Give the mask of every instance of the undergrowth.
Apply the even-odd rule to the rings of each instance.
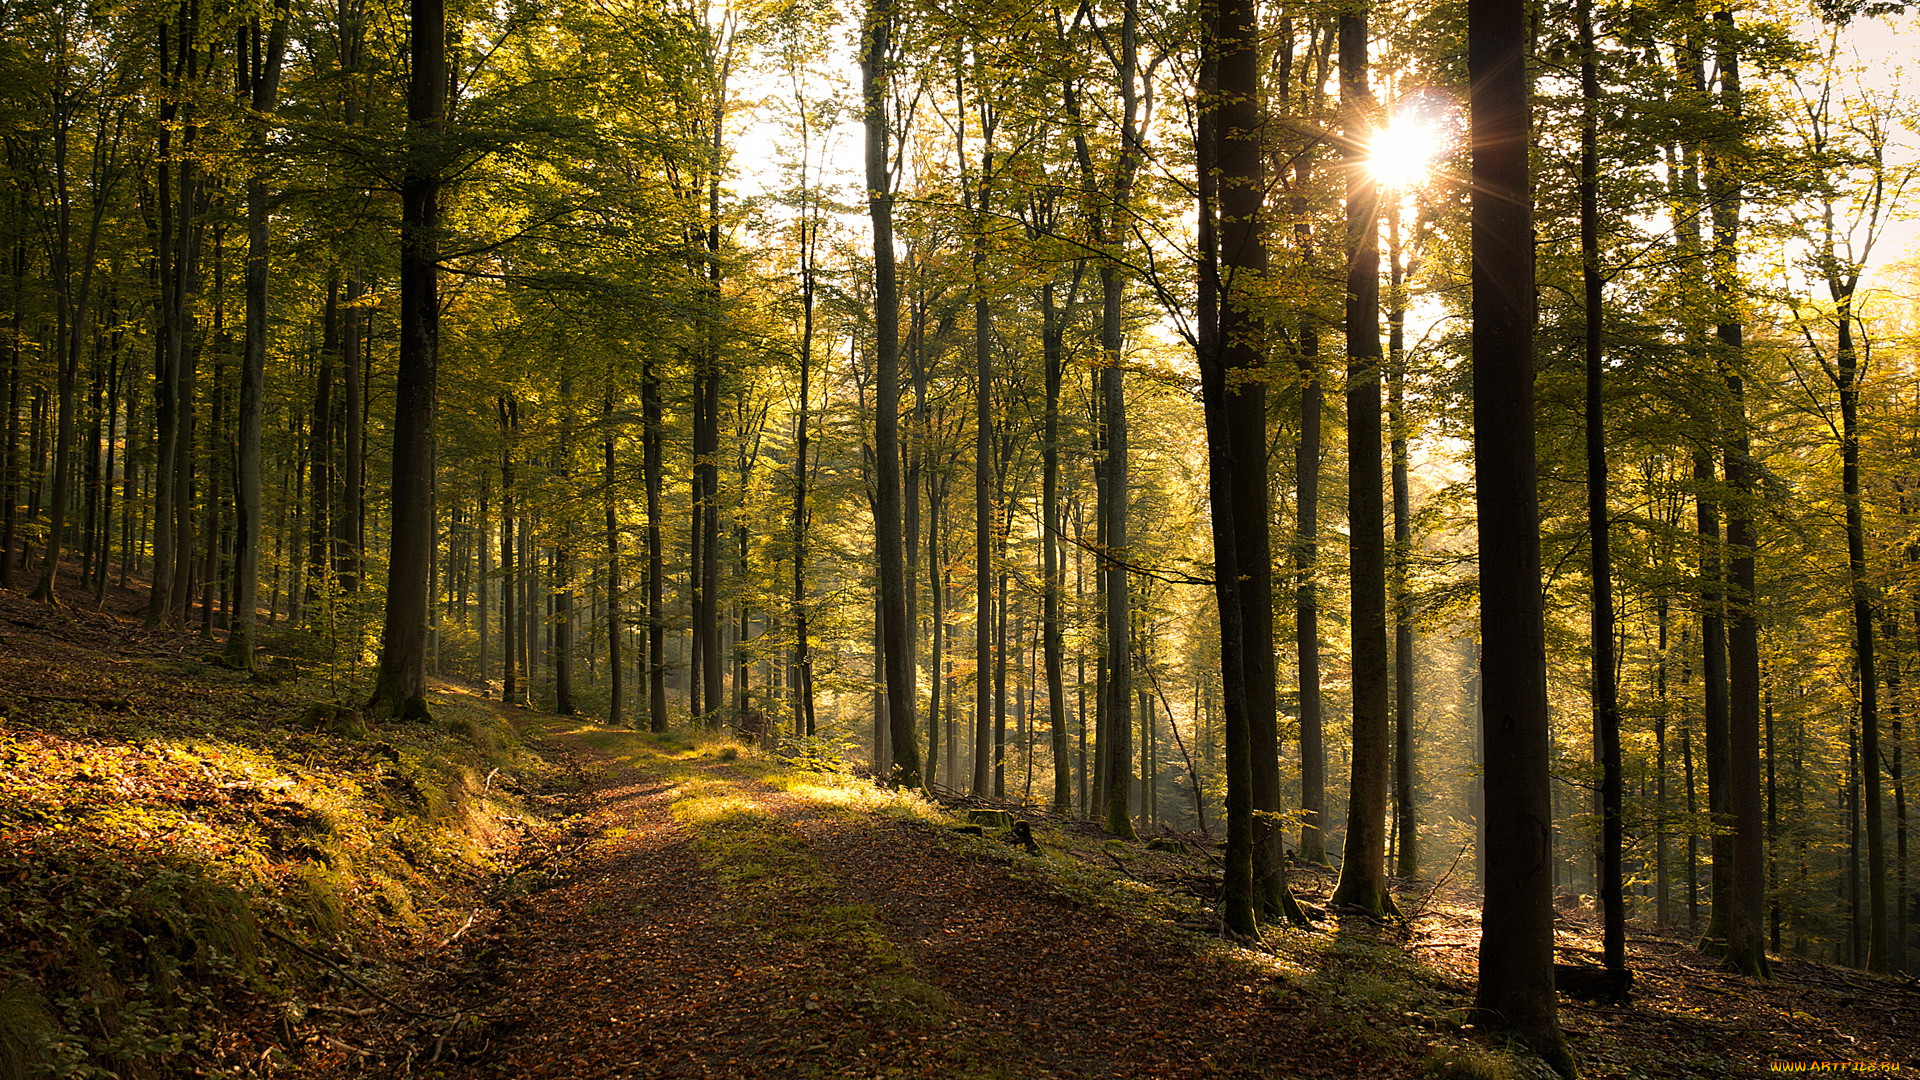
[[[523,798],[544,768],[488,704],[459,696],[434,695],[434,724],[364,722],[350,709],[307,701],[312,685],[263,686],[209,665],[175,662],[164,665],[125,664],[110,673],[128,708],[10,698],[0,686],[0,1079],[266,1074],[285,1059],[289,1027],[278,1019],[325,995],[347,971],[378,983],[379,964],[417,943],[445,939],[494,875],[502,845],[530,826]]]

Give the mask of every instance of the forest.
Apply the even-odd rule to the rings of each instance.
[[[1891,75],[1909,49],[1904,4],[1467,0],[1467,4],[937,0],[502,0],[15,0],[0,7],[0,381],[0,587],[62,611],[133,594],[144,631],[198,633],[226,668],[260,679],[291,656],[346,716],[434,724],[429,681],[456,680],[501,703],[651,732],[723,732],[782,754],[858,764],[883,784],[1088,820],[1114,836],[1220,840],[1219,932],[1238,942],[1336,915],[1398,918],[1410,881],[1477,888],[1484,904],[1475,1014],[1571,1072],[1551,993],[1555,903],[1589,904],[1604,926],[1603,968],[1626,986],[1626,924],[1681,928],[1729,970],[1760,980],[1781,957],[1912,974],[1919,903],[1903,764],[1920,695],[1920,260],[1902,257],[1919,115]],[[1302,905],[1288,881],[1300,866],[1338,874],[1324,906]]]

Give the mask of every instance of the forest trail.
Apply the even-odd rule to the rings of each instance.
[[[479,951],[494,981],[475,1006],[498,1018],[465,1034],[453,1075],[477,1077],[1384,1077],[1419,1074],[1411,1048],[1357,1047],[1288,997],[1289,987],[1191,934],[1172,932],[1029,879],[995,852],[970,855],[890,795],[857,782],[794,780],[727,752],[674,751],[639,733],[581,725],[552,733],[592,778],[589,849],[565,882],[530,896]]]

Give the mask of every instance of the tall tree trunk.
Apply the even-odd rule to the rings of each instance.
[[[899,376],[898,293],[893,238],[892,193],[886,89],[891,73],[891,44],[895,18],[894,0],[870,0],[864,30],[862,79],[865,131],[865,164],[874,247],[876,364],[875,441],[877,491],[875,521],[890,741],[892,745],[891,780],[904,787],[918,787],[922,782],[918,748],[914,733],[915,695],[913,629],[907,622],[906,581],[901,538],[901,471],[899,436]]]
[[[1364,10],[1343,12],[1339,22],[1341,102],[1349,156],[1346,171],[1346,319],[1352,717],[1352,754],[1347,821],[1340,878],[1328,903],[1355,907],[1381,917],[1396,910],[1386,882],[1385,850],[1390,739],[1389,666],[1387,638],[1385,517],[1382,488],[1382,361],[1379,322],[1378,188],[1363,165],[1364,147],[1371,140],[1373,99],[1367,84],[1368,18]]]
[[[442,137],[447,90],[446,17],[444,0],[409,0],[411,69],[408,93],[409,154],[401,184],[402,218],[400,236],[401,334],[395,392],[389,573],[378,676],[367,706],[377,715],[424,719],[429,716],[425,699],[426,636],[434,523],[431,467],[436,387],[438,334],[437,247]]]
[[[476,598],[478,651],[477,660],[478,675],[483,687],[489,687],[491,680],[491,626],[493,622],[490,592],[493,574],[492,551],[491,486],[490,477],[483,476],[480,483],[475,521],[477,552]]]
[[[602,482],[605,487],[603,513],[606,550],[606,604],[607,666],[609,682],[608,724],[622,726],[626,719],[624,649],[625,621],[621,605],[623,586],[621,559],[620,526],[616,505],[616,441],[614,415],[617,380],[610,371],[602,398]]]
[[[550,612],[551,664],[554,681],[554,711],[562,715],[574,715],[577,711],[574,696],[574,655],[576,643],[574,577],[574,515],[563,510],[558,516],[555,542],[550,552],[549,608]],[[563,358],[559,378],[559,421],[558,444],[553,462],[553,474],[563,492],[572,489],[574,405],[571,365]]]
[[[1321,436],[1324,389],[1318,373],[1319,334],[1317,328],[1303,324],[1296,358],[1301,378],[1300,427],[1295,457],[1296,468],[1294,598],[1297,674],[1300,699],[1301,811],[1300,859],[1313,864],[1326,864],[1324,715],[1321,692],[1317,571]]]
[[[1853,338],[1851,289],[1836,297],[1837,361],[1833,373],[1840,400],[1841,422],[1842,489],[1845,501],[1850,597],[1854,626],[1855,671],[1860,693],[1860,750],[1865,812],[1868,932],[1867,967],[1873,971],[1887,971],[1889,927],[1881,767],[1882,763],[1872,591],[1865,555],[1865,531],[1860,472],[1859,400],[1863,369]]]
[[[1218,0],[1201,72],[1203,108],[1199,136],[1201,283],[1197,340],[1209,453],[1208,479],[1221,640],[1223,715],[1226,767],[1227,840],[1222,910],[1225,931],[1236,938],[1256,934],[1258,918],[1275,908],[1293,923],[1306,921],[1287,888],[1278,861],[1278,830],[1257,831],[1254,820],[1263,794],[1277,802],[1277,791],[1263,792],[1259,769],[1276,769],[1271,557],[1264,370],[1266,333],[1255,292],[1269,264],[1261,232],[1266,150],[1260,137],[1258,8],[1251,0]]]
[[[642,416],[642,467],[646,509],[645,535],[648,714],[648,729],[656,733],[669,730],[665,659],[666,613],[665,609],[662,489],[663,477],[663,422],[658,367],[653,352],[643,354],[640,381]]]
[[[813,348],[816,329],[816,280],[814,260],[819,224],[810,203],[802,208],[799,243],[802,310],[802,329],[799,347],[799,389],[794,431],[793,496],[790,537],[793,553],[791,596],[794,637],[790,683],[795,713],[795,734],[813,735],[816,727],[811,677],[810,607],[807,585],[807,538],[810,521],[807,502],[810,486],[810,404]]]
[[[76,436],[76,390],[85,334],[89,286],[93,272],[92,241],[76,267],[71,181],[69,163],[73,115],[80,105],[68,85],[69,44],[64,22],[58,22],[54,44],[57,67],[52,93],[53,155],[53,196],[50,265],[56,313],[55,353],[57,398],[48,527],[40,577],[31,598],[49,604],[58,604],[57,585],[64,548]]]
[[[172,197],[177,173],[191,169],[189,161],[174,162],[175,129],[183,94],[162,98],[155,156],[153,263],[157,287],[154,298],[155,348],[154,410],[155,430],[153,561],[149,599],[142,621],[150,629],[166,624],[171,605],[173,546],[172,524],[177,500],[173,486],[174,462],[179,450],[180,406],[176,373],[185,337],[179,321],[185,314],[179,295],[184,289],[183,245],[178,234],[180,207]],[[181,62],[174,54],[183,35],[181,28],[164,21],[160,22],[157,55],[164,82],[177,81]],[[10,564],[11,552],[0,553]]]
[[[1009,572],[1005,530],[999,530],[995,538],[995,562],[998,568],[995,580],[993,671],[993,708],[992,773],[993,795],[997,800],[1006,798],[1008,694],[1008,677],[1009,663],[1015,642],[1009,639]],[[1006,506],[1006,517],[1010,519],[1012,507]]]
[[[330,521],[332,516],[333,470],[334,362],[340,351],[339,279],[334,276],[329,279],[322,320],[322,339],[315,366],[314,393],[308,431],[308,466],[311,483],[308,494],[306,582],[304,597],[308,604],[318,603],[329,590],[329,578],[332,567],[329,557]]]
[[[1709,918],[1704,940],[1717,948],[1725,940],[1731,869],[1730,837],[1726,831],[1728,692],[1725,618],[1727,585],[1724,577],[1718,505],[1723,501],[1713,490],[1715,484],[1714,461],[1705,448],[1696,448],[1693,455],[1693,477],[1696,489],[1696,526],[1699,539],[1699,577],[1702,592],[1700,612],[1703,696],[1701,738],[1708,793],[1708,814],[1714,828],[1710,838]]]
[[[341,325],[342,398],[340,492],[335,509],[334,571],[340,594],[350,597],[358,592],[362,573],[364,542],[364,470],[365,398],[363,386],[364,356],[363,342],[364,322],[359,301],[366,295],[366,286],[357,269],[347,276]]]
[[[971,186],[974,190],[975,235],[972,240],[971,262],[973,295],[975,437],[974,441],[975,573],[976,599],[975,636],[975,734],[972,788],[974,794],[1002,793],[1004,763],[1000,759],[1001,741],[993,737],[996,699],[990,673],[997,670],[993,649],[995,620],[993,581],[993,506],[991,497],[993,413],[992,400],[991,326],[985,292],[985,231],[992,157],[990,147],[984,150],[976,185],[962,184],[963,194]]]
[[[254,659],[262,508],[262,461],[261,428],[264,393],[269,271],[269,238],[265,173],[257,170],[248,176],[246,188],[248,245],[245,278],[245,339],[238,405],[234,587],[235,610],[224,654],[228,665],[251,672],[256,668]],[[249,143],[256,153],[265,153],[268,119],[277,107],[278,88],[286,42],[286,23],[290,0],[277,0],[270,26],[263,37],[256,22],[241,37],[249,47],[236,64],[245,77],[239,92],[250,102]]]
[[[1258,423],[1262,450],[1259,471],[1264,475],[1265,409],[1263,385],[1257,377],[1229,381],[1230,363],[1257,372],[1264,358],[1256,348],[1254,313],[1231,286],[1264,273],[1267,261],[1256,217],[1264,187],[1262,148],[1253,136],[1259,82],[1257,5],[1250,0],[1215,0],[1200,72],[1201,107],[1196,143],[1200,269],[1196,358],[1201,374],[1208,447],[1209,516],[1214,547],[1214,581],[1220,631],[1226,795],[1226,833],[1221,904],[1223,930],[1232,938],[1257,938],[1259,909],[1254,880],[1253,761],[1248,729],[1249,704],[1244,656],[1248,652],[1239,596],[1247,583],[1242,580],[1238,516],[1261,510],[1236,504],[1235,455],[1246,444],[1238,428]]]
[[[1582,104],[1579,194],[1584,320],[1586,494],[1591,588],[1590,637],[1594,752],[1601,773],[1597,804],[1601,824],[1596,872],[1603,923],[1603,957],[1609,972],[1626,972],[1622,854],[1623,844],[1623,805],[1620,723],[1614,642],[1616,633],[1611,571],[1610,519],[1607,502],[1603,339],[1605,312],[1599,241],[1599,85],[1590,0],[1580,0],[1579,24]]]
[[[1105,553],[1104,606],[1106,657],[1106,680],[1103,697],[1108,709],[1109,771],[1107,778],[1106,829],[1127,839],[1137,836],[1130,814],[1133,779],[1131,732],[1132,675],[1129,523],[1130,485],[1129,438],[1122,349],[1125,281],[1118,255],[1125,235],[1136,168],[1144,134],[1138,127],[1138,0],[1124,0],[1116,77],[1121,103],[1117,152],[1110,181],[1112,206],[1102,212],[1096,241],[1109,249],[1110,256],[1100,267],[1102,294],[1100,391],[1105,428],[1104,489]]]
[[[503,674],[503,703],[520,704],[527,700],[521,675],[523,674],[520,621],[518,617],[518,565],[515,540],[514,437],[517,411],[504,396],[498,400],[502,446],[500,463],[501,473],[501,523],[500,538]]]
[[[1326,760],[1321,670],[1318,565],[1322,435],[1325,389],[1320,372],[1320,330],[1318,313],[1309,313],[1299,320],[1294,357],[1300,386],[1298,439],[1295,446],[1295,524],[1292,542],[1294,629],[1299,706],[1300,796],[1299,858],[1311,864],[1326,865]],[[1315,257],[1312,227],[1312,177],[1315,161],[1313,146],[1295,152],[1289,210],[1294,220],[1295,257],[1310,266]],[[1291,15],[1281,16],[1281,98],[1297,91],[1300,109],[1321,107],[1325,75],[1309,77],[1310,64],[1295,64],[1296,23]],[[1323,60],[1335,43],[1323,40],[1319,57]]]
[[[2,339],[7,359],[7,397],[4,439],[4,459],[0,463],[0,523],[0,588],[13,588],[14,545],[19,523],[18,509],[21,475],[19,435],[21,426],[21,375],[24,364],[22,344],[24,340],[23,308],[28,255],[26,238],[22,235],[13,245],[9,260],[10,296],[7,333]],[[20,212],[17,204],[9,210]]]
[[[1394,796],[1396,844],[1395,873],[1403,879],[1417,876],[1420,864],[1417,809],[1415,802],[1414,725],[1415,638],[1410,583],[1412,543],[1409,443],[1411,424],[1407,415],[1405,392],[1407,359],[1405,341],[1407,263],[1403,262],[1399,199],[1395,196],[1389,219],[1390,254],[1388,320],[1388,413],[1393,523],[1393,543],[1389,579],[1394,642],[1393,663]]]
[[[1468,0],[1471,178],[1474,450],[1479,553],[1486,875],[1474,1016],[1479,1023],[1513,1032],[1563,1075],[1572,1076],[1575,1067],[1559,1029],[1553,969],[1554,923],[1551,889],[1551,786],[1534,418],[1533,333],[1536,319],[1529,156],[1531,109],[1527,70],[1528,12],[1522,0]]]
[[[1671,807],[1667,785],[1668,761],[1668,732],[1671,716],[1668,682],[1668,665],[1670,602],[1664,594],[1655,599],[1656,611],[1655,709],[1654,718],[1655,752],[1655,800],[1653,829],[1656,924],[1664,927],[1672,924],[1671,879],[1669,872],[1667,836],[1671,818]]]
[[[1050,280],[1042,286],[1041,298],[1045,401],[1043,425],[1041,522],[1042,638],[1054,783],[1051,810],[1064,816],[1070,812],[1072,799],[1064,675],[1064,643],[1059,600],[1064,589],[1064,569],[1059,547],[1062,524],[1059,499],[1060,461],[1059,408],[1063,369],[1064,314],[1058,310],[1056,284]]]
[[[1736,148],[1715,146],[1709,170],[1709,201],[1712,211],[1715,289],[1721,314],[1717,331],[1729,400],[1730,429],[1725,448],[1726,481],[1732,490],[1726,507],[1729,581],[1728,673],[1730,684],[1727,736],[1726,807],[1731,827],[1726,929],[1728,965],[1746,974],[1764,977],[1769,973],[1764,937],[1765,877],[1764,824],[1759,775],[1759,664],[1755,550],[1755,502],[1758,485],[1743,394],[1744,334],[1739,316],[1737,255],[1743,195]],[[1724,8],[1714,12],[1721,109],[1728,123],[1737,125],[1744,108],[1732,11]],[[1859,673],[1864,700],[1871,700],[1875,679],[1871,669]]]
[[[1102,748],[1107,760],[1105,822],[1108,832],[1127,838],[1136,836],[1130,809],[1133,792],[1130,629],[1131,611],[1128,562],[1128,509],[1130,485],[1127,424],[1121,349],[1123,282],[1118,267],[1108,262],[1099,269],[1103,296],[1102,312],[1100,389],[1105,426],[1104,538],[1103,604],[1105,655],[1105,682],[1101,697],[1106,706],[1107,739]]]

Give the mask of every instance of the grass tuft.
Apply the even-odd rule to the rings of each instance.
[[[44,999],[25,983],[16,979],[0,979],[0,1080],[24,1080],[33,1074],[35,1066],[46,1058],[56,1035],[56,1025]]]

